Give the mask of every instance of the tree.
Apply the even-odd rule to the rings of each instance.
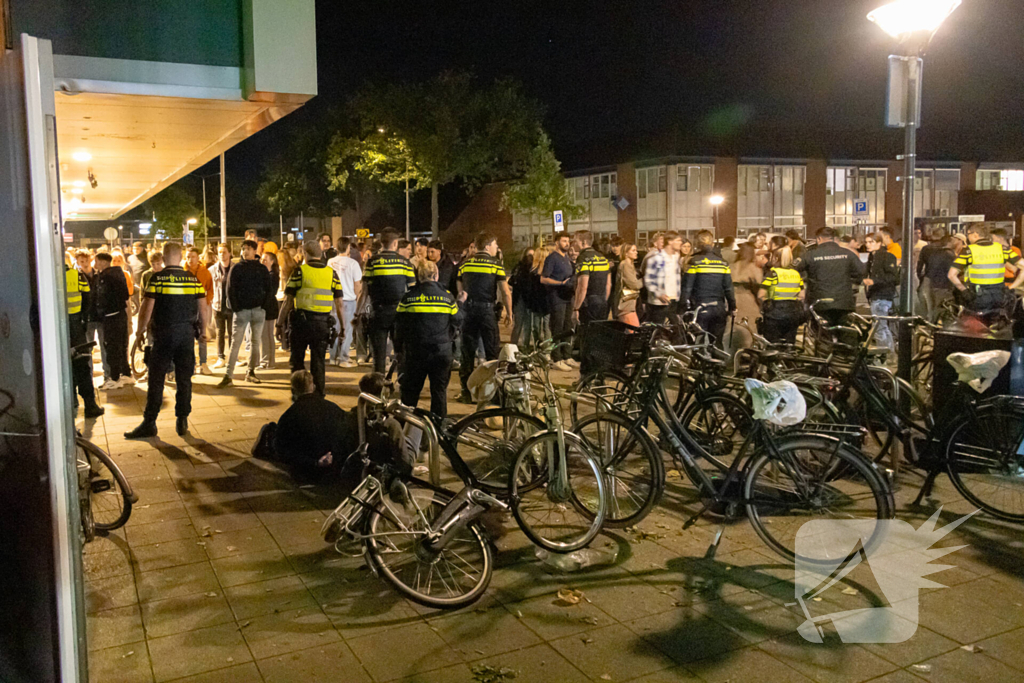
[[[526,95],[518,82],[510,79],[499,80],[487,88],[478,88],[470,74],[446,72],[426,83],[372,87],[359,94],[352,103],[352,114],[360,126],[357,136],[335,136],[331,143],[327,164],[332,190],[345,187],[352,171],[358,171],[379,182],[386,183],[409,182],[412,189],[431,187],[432,233],[436,238],[439,228],[438,194],[440,187],[458,181],[471,189],[489,181],[520,174],[541,129],[542,107]]]
[[[157,231],[161,232],[169,238],[181,238],[183,227],[189,219],[198,218],[200,212],[196,205],[195,198],[188,192],[178,185],[172,185],[156,195],[146,202],[145,207],[146,213],[154,216],[154,223]]]
[[[305,127],[292,136],[285,151],[271,163],[257,191],[257,197],[267,208],[270,213],[295,215],[300,212],[321,218],[337,214],[349,204],[343,186],[336,187],[328,176],[326,163],[332,134],[332,126],[330,120],[324,125]]]
[[[527,169],[522,178],[509,183],[502,197],[500,207],[513,213],[530,216],[530,241],[533,242],[533,227],[536,220],[541,225],[552,217],[554,211],[561,210],[566,220],[579,218],[586,214],[586,208],[575,203],[561,170],[561,164],[556,158],[547,135],[542,133],[540,139],[529,154]]]

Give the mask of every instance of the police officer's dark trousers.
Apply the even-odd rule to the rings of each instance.
[[[371,312],[368,328],[370,342],[373,355],[374,367],[375,372],[384,373],[386,369],[387,353],[387,343],[389,336],[394,339],[394,324],[397,305],[374,307]]]
[[[975,292],[976,296],[974,300],[967,308],[981,315],[986,315],[999,312],[1003,307],[1008,289],[1002,284],[996,285],[984,285],[976,286]]]
[[[795,300],[785,300],[781,301],[767,302],[759,328],[759,332],[772,343],[782,343],[795,344],[798,330],[805,318],[802,302]]]
[[[581,307],[579,313],[579,322],[581,326],[594,322],[604,321],[608,319],[608,302],[599,297],[587,297]],[[580,368],[581,376],[585,376],[590,370],[586,358],[583,357]]]
[[[447,390],[451,375],[451,368],[453,358],[451,344],[445,344],[440,346],[434,345],[417,346],[416,348],[405,348],[401,374],[399,378],[402,404],[416,407],[425,381],[429,377],[431,399],[430,408],[431,412],[442,417],[447,416]]]
[[[460,369],[460,381],[463,389],[468,391],[468,380],[474,369],[475,354],[478,344],[482,341],[486,360],[496,360],[500,349],[500,342],[497,319],[492,302],[481,302],[467,301],[464,305],[465,315],[462,332],[462,355]]]
[[[87,407],[93,406],[95,402],[95,390],[92,375],[91,351],[81,356],[72,360],[72,375],[75,389]],[[69,339],[72,347],[87,343],[84,321],[80,313],[69,315]]]
[[[187,417],[191,411],[192,377],[195,367],[195,329],[192,323],[182,323],[154,329],[151,335],[152,345],[149,355],[148,366],[148,387],[144,418],[148,422],[155,422],[161,407],[166,376],[173,366],[175,373],[176,388],[175,397],[175,417]]]
[[[699,326],[711,335],[716,346],[723,349],[724,338],[728,316],[728,311],[722,302],[703,302],[704,307],[697,317],[696,321]],[[697,303],[698,307],[703,304]]]
[[[327,347],[333,323],[330,313],[313,313],[296,309],[293,314],[291,324],[291,346],[290,365],[292,372],[304,369],[304,364],[306,349],[310,350],[310,371],[317,389],[322,396],[325,392],[325,371]]]

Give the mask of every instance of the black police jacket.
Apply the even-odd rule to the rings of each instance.
[[[407,352],[415,355],[417,348],[446,346],[451,344],[456,329],[461,322],[462,316],[454,296],[441,285],[433,280],[415,284],[402,298],[398,305],[395,320],[395,342],[396,352]]]
[[[799,272],[805,280],[808,304],[820,303],[818,310],[855,310],[855,295],[854,288],[863,280],[865,272],[864,265],[856,254],[833,241],[829,241],[808,249],[802,258],[795,260],[791,267]]]
[[[683,277],[681,301],[691,309],[703,304],[716,303],[720,305],[724,303],[730,312],[736,311],[736,303],[731,274],[729,266],[714,249],[702,249],[693,254]]]

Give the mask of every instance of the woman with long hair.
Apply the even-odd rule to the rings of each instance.
[[[541,273],[546,259],[551,252],[551,246],[545,245],[536,248],[534,252],[529,277],[530,286],[526,298],[526,305],[532,314],[531,325],[531,332],[534,345],[551,337],[549,322],[550,317],[548,299],[546,288],[541,282]]]
[[[514,323],[510,339],[511,343],[524,348],[529,344],[532,327],[532,315],[526,303],[527,291],[530,285],[529,274],[532,268],[534,254],[535,250],[531,247],[526,247],[507,281],[511,288]],[[521,339],[525,332],[526,340]]]
[[[629,243],[624,243],[620,252],[621,260],[618,266],[615,281],[613,287],[613,309],[616,320],[635,326],[639,326],[639,320],[636,310],[637,303],[643,284],[636,272],[635,262],[638,256],[638,250],[635,244]]]
[[[747,242],[740,245],[735,262],[730,267],[736,300],[736,319],[741,320],[745,318],[752,323],[760,316],[760,308],[756,296],[763,278],[762,268],[758,264],[758,252],[752,243]],[[733,324],[726,348],[734,351],[751,346],[753,338],[745,326]]]

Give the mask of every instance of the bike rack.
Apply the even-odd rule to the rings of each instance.
[[[357,414],[360,446],[366,443],[365,423],[368,405],[383,405],[390,415],[403,422],[421,429],[426,436],[428,447],[428,467],[430,483],[436,486],[440,486],[440,440],[436,429],[432,422],[419,416],[410,408],[394,400],[385,401],[378,397],[365,393],[360,393],[357,405]]]

